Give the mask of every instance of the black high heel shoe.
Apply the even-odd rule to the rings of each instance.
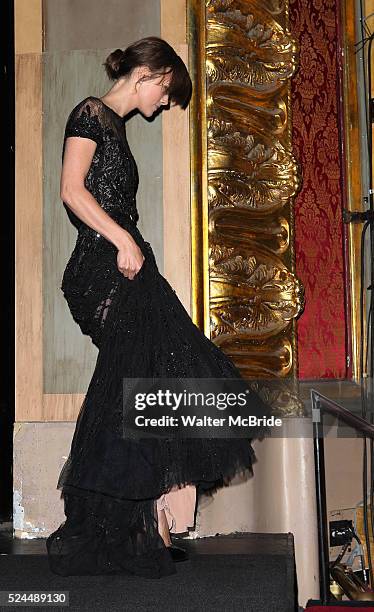
[[[187,552],[184,548],[178,546],[172,545],[166,547],[167,549],[170,553],[174,562],[178,562],[185,561],[189,559],[189,556]]]

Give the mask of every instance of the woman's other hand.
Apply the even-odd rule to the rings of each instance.
[[[118,270],[126,277],[130,280],[133,280],[135,276],[140,270],[145,259],[144,255],[139,247],[132,237],[128,234],[123,243],[118,247],[117,262]]]

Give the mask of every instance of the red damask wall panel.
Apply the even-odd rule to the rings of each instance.
[[[300,65],[292,83],[293,145],[295,154],[301,166],[304,185],[295,202],[296,271],[305,288],[306,304],[305,310],[298,323],[299,377],[303,379],[328,378],[344,378],[346,374],[346,328],[342,210],[342,163],[340,155],[339,116],[339,79],[337,58],[338,16],[339,0],[290,0],[290,28],[300,47]]]

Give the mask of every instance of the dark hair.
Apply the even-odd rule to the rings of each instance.
[[[152,74],[150,77],[142,77],[144,81],[158,76],[162,77],[171,72],[171,80],[168,89],[169,99],[184,109],[188,105],[192,91],[192,83],[187,69],[182,59],[168,43],[160,38],[152,36],[140,40],[127,47],[124,51],[117,49],[108,56],[104,64],[109,79],[114,80],[124,76],[128,76],[137,67],[144,66],[148,67]]]

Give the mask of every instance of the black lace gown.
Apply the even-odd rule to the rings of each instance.
[[[69,218],[78,230],[76,243],[64,273],[61,287],[72,315],[84,334],[88,334],[99,350],[94,373],[78,417],[69,455],[59,477],[57,488],[62,490],[66,520],[46,541],[50,570],[61,575],[89,575],[119,573],[131,573],[150,578],[159,578],[176,572],[174,563],[158,532],[156,499],[176,485],[194,484],[207,489],[243,470],[252,471],[252,463],[256,460],[250,438],[221,439],[207,438],[164,439],[152,438],[137,440],[124,438],[122,427],[122,381],[124,377],[153,377],[240,378],[240,374],[230,359],[195,326],[173,289],[158,270],[151,246],[142,236],[137,226],[138,216],[135,199],[138,182],[137,167],[127,143],[124,120],[98,98],[90,96],[77,105],[70,114],[66,127],[64,145],[68,136],[84,137],[96,141],[97,147],[84,184],[109,215],[131,234],[145,256],[144,265],[132,281],[128,279],[117,269],[117,250],[115,246],[84,223],[65,205]],[[270,413],[255,393],[250,398],[251,414],[259,416]]]

